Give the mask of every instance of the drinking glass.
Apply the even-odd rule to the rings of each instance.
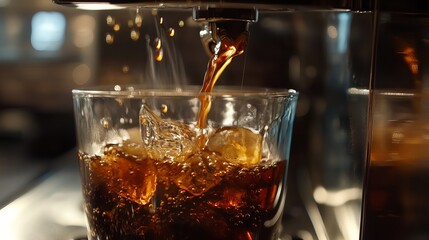
[[[291,137],[298,94],[295,90],[282,89],[242,88],[216,86],[212,93],[200,93],[198,87],[188,86],[177,88],[148,89],[139,86],[116,86],[74,90],[73,95],[83,196],[89,239],[240,239],[278,239],[286,193],[286,178],[291,146]]]

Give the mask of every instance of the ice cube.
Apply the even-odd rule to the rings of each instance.
[[[139,158],[125,151],[123,147],[118,145],[110,145],[105,147],[104,155],[100,161],[92,161],[91,166],[91,170],[105,182],[110,190],[117,193],[120,196],[143,205],[148,204],[156,189],[156,179],[157,179],[155,166],[152,160]],[[127,146],[127,148],[132,148],[132,146]],[[135,148],[133,151],[137,151]]]
[[[149,157],[158,160],[170,159],[176,161],[182,161],[195,152],[197,147],[195,143],[196,133],[188,126],[179,122],[175,122],[171,120],[162,119],[154,113],[144,104],[143,104],[140,111],[140,131],[143,145]]]
[[[211,152],[203,151],[195,154],[186,159],[181,172],[175,176],[173,176],[175,182],[178,187],[187,191],[196,196],[200,195],[217,185],[221,181],[223,176],[229,172],[230,167],[221,156],[215,153]]]
[[[142,140],[145,146],[150,147],[153,145],[156,139],[157,132],[159,132],[158,122],[160,121],[159,117],[154,114],[145,104],[143,104],[140,110],[139,116],[140,126],[140,132]]]
[[[262,136],[246,128],[236,127],[226,127],[218,129],[211,137],[210,136],[207,145],[207,150],[219,153],[227,161],[236,164],[240,164],[246,166],[256,164],[260,161],[261,157],[262,140]]]

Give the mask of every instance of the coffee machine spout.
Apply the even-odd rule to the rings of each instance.
[[[326,9],[329,10],[367,10],[366,0],[263,0],[172,0],[53,0],[53,2],[62,5],[92,10],[133,7],[146,8],[193,9],[193,19],[202,23],[203,28],[200,32],[200,36],[206,51],[210,55],[213,53],[216,46],[219,42],[220,36],[225,35],[233,39],[242,33],[247,33],[249,24],[253,22],[257,22],[259,11],[275,11],[314,10]]]
[[[193,19],[198,22],[202,22],[202,28],[200,32],[200,37],[205,50],[209,56],[215,53],[216,46],[221,40],[222,36],[226,36],[231,39],[236,39],[243,33],[248,33],[250,23],[257,22],[258,18],[258,9],[254,8],[218,8],[202,7],[193,7]]]

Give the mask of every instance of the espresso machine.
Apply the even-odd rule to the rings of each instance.
[[[342,239],[346,240],[397,239],[425,239],[429,237],[426,201],[429,197],[425,190],[429,183],[429,164],[425,158],[429,153],[425,148],[429,141],[429,128],[426,102],[428,98],[426,64],[429,58],[424,53],[429,50],[429,3],[419,0],[285,0],[254,1],[238,0],[223,1],[77,0],[53,0],[57,4],[91,11],[100,24],[96,31],[101,36],[95,52],[99,55],[91,70],[97,73],[81,85],[130,84],[141,83],[150,85],[173,84],[200,84],[207,64],[207,55],[212,53],[220,34],[236,35],[244,31],[250,32],[249,43],[243,55],[234,59],[219,81],[219,85],[236,85],[293,88],[300,92],[292,143],[282,239]],[[151,20],[152,29],[143,27]]]

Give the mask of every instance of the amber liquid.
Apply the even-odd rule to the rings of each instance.
[[[273,162],[268,161],[245,168],[242,166],[214,160],[211,152],[203,151],[198,158],[187,160],[187,164],[171,161],[159,161],[143,158],[129,153],[138,150],[128,146],[111,145],[106,147],[103,156],[89,156],[79,152],[84,190],[85,210],[90,230],[90,239],[129,240],[170,240],[200,239],[217,240],[233,239],[238,240],[262,239],[270,240],[278,238],[281,215],[280,203],[284,200],[285,165],[285,161]],[[202,185],[209,187],[200,191],[192,189]],[[207,185],[207,180],[214,184]]]

